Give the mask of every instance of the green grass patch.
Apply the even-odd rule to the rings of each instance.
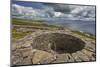
[[[12,24],[17,25],[23,25],[36,26],[46,26],[48,24],[45,24],[42,22],[31,21],[27,20],[19,19],[12,19]]]
[[[23,32],[20,31],[20,32],[15,29],[18,29],[23,28],[30,29],[34,29],[47,30],[60,30],[65,29],[61,26],[57,25],[50,25],[46,23],[43,22],[45,21],[37,20],[38,21],[34,20],[36,21],[31,20],[21,19],[12,18],[12,26],[13,24],[12,33],[12,38],[15,40],[22,38],[32,33],[31,31]]]
[[[36,20],[38,21],[29,20],[21,19],[17,19],[13,18],[12,20],[12,24],[15,25],[20,25],[25,26],[26,24],[27,27],[30,26],[28,27],[33,26],[34,29],[34,27],[44,29],[44,27],[48,28],[47,27],[50,29],[51,27],[51,29],[55,28],[53,29],[58,29],[63,30],[65,28],[63,26],[57,25],[51,25],[47,24],[42,21],[38,20],[40,21]]]
[[[76,31],[72,31],[72,32],[80,35],[84,37],[90,38],[91,39],[96,40],[96,37],[93,35],[89,33]]]
[[[12,38],[16,40],[24,37],[27,35],[31,34],[33,32],[17,32],[14,28],[12,31]]]

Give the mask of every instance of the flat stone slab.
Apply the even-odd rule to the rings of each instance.
[[[32,62],[34,64],[44,64],[51,63],[54,59],[54,55],[45,51],[38,50],[37,49],[33,55]]]

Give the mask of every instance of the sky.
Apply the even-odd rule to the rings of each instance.
[[[59,19],[64,20],[62,19],[66,20],[64,19],[69,20],[80,20],[91,21],[95,21],[95,6],[86,6],[78,5],[64,4],[50,3],[33,2],[18,1],[13,1],[12,6],[12,16],[15,17],[21,18],[36,19],[50,20],[51,18],[51,20],[55,19]]]

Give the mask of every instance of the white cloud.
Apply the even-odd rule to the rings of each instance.
[[[59,12],[54,12],[54,17],[60,17],[64,15],[63,13]]]
[[[87,21],[91,20],[95,20],[95,7],[89,6],[77,6],[69,5],[70,9],[71,9],[70,13],[65,13],[58,11],[60,12],[53,11],[55,10],[51,7],[47,6],[44,7],[44,9],[37,9],[30,7],[26,7],[15,4],[12,4],[12,15],[15,16],[22,18],[31,18],[29,19],[37,18],[41,18],[39,19],[44,18],[44,19],[47,18],[51,18],[49,17],[54,18],[58,18],[59,16],[59,19],[62,18],[60,19],[65,18],[71,20],[89,20]]]
[[[47,16],[48,18],[48,14],[43,10],[38,9],[34,9],[31,7],[26,7],[15,4],[13,4],[12,7],[12,15],[19,17],[29,18],[42,17],[46,17]]]
[[[68,13],[56,12],[54,13],[54,17],[67,18],[65,19],[72,20],[76,20],[89,21],[95,21],[95,7],[93,6],[82,6],[78,5],[72,6],[74,5],[68,5],[70,9],[70,12]],[[60,9],[60,8],[59,7],[59,9]]]
[[[80,20],[95,20],[95,7],[91,6],[76,6],[71,12],[71,14],[74,14],[72,15],[76,17]]]

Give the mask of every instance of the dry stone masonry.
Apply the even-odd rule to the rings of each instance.
[[[54,31],[42,30],[37,30],[39,31],[34,32],[30,35],[27,36],[23,38],[18,40],[18,41],[12,43],[12,50],[11,55],[12,53],[11,59],[12,61],[12,65],[20,65],[41,64],[55,63],[68,62],[74,62],[89,61],[93,61],[97,60],[95,58],[95,42],[88,38],[84,38],[80,36],[75,34],[68,30],[58,30]]]

